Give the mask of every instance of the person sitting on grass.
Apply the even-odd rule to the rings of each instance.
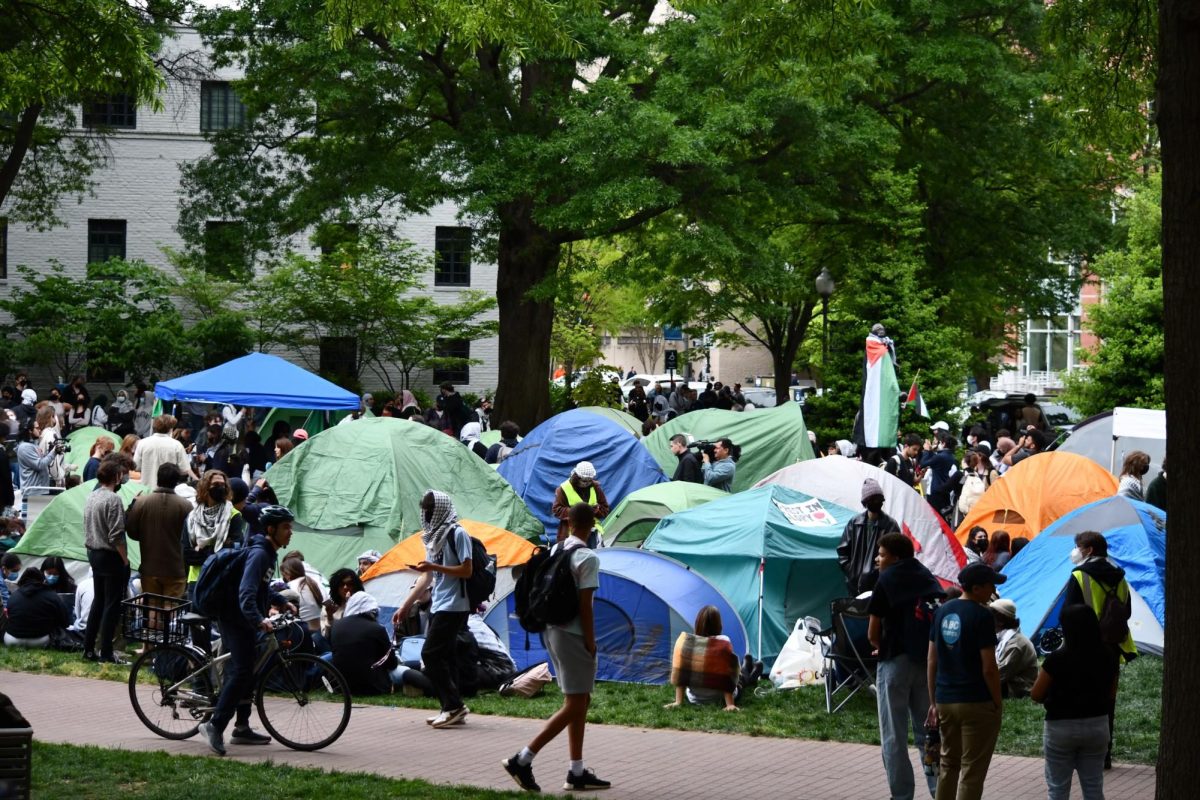
[[[675,685],[675,700],[663,708],[676,708],[682,706],[686,697],[687,702],[698,705],[722,703],[724,711],[740,711],[736,704],[742,692],[741,681],[732,674],[739,671],[736,654],[727,648],[727,655],[732,657],[728,676],[731,689],[715,689],[698,685],[694,688],[688,683],[698,683],[694,680],[688,681],[680,680],[682,670],[672,669],[672,681]],[[728,644],[730,639],[722,634],[722,621],[719,610],[715,606],[707,605],[698,612],[694,625],[695,636],[699,638],[719,640]],[[705,663],[711,660],[706,656]]]
[[[49,647],[53,633],[67,628],[71,621],[68,609],[61,601],[54,589],[46,584],[41,570],[37,567],[28,567],[20,576],[17,591],[12,594],[8,608],[8,623],[3,639],[5,645],[12,646],[38,648]]]

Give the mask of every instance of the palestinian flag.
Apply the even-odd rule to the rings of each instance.
[[[896,446],[900,408],[898,403],[899,387],[889,341],[870,334],[866,339],[862,406],[856,422],[855,439],[860,445],[871,448],[892,448]]]
[[[925,419],[931,418],[922,395],[920,393],[917,381],[915,379],[912,385],[905,400],[905,405],[915,404],[914,413],[918,416]]]

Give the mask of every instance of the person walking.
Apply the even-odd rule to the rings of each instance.
[[[421,575],[402,604],[393,615],[393,625],[399,625],[433,582],[431,617],[421,655],[425,674],[433,684],[440,701],[440,713],[425,720],[436,729],[464,723],[469,711],[460,698],[458,684],[458,633],[466,628],[470,608],[463,581],[472,575],[472,545],[469,536],[460,523],[450,497],[441,491],[429,491],[421,499],[422,521],[422,540],[426,549],[426,558],[413,567]]]
[[[930,702],[926,676],[931,615],[930,609],[945,596],[935,576],[916,559],[912,541],[901,533],[889,533],[879,538],[876,562],[880,575],[868,606],[868,636],[879,660],[876,679],[881,751],[892,800],[913,800],[915,789],[914,776],[907,747],[910,726],[918,753],[924,752],[926,738],[924,725]],[[927,768],[925,779],[931,796],[936,792],[937,773]]]
[[[100,464],[97,475],[98,487],[88,495],[84,509],[85,544],[94,582],[94,595],[84,636],[84,656],[86,660],[122,664],[127,663],[114,654],[114,640],[121,602],[126,596],[130,574],[126,542],[124,505],[116,492],[122,478],[122,470],[118,462],[106,460]]]
[[[594,594],[599,585],[599,558],[585,543],[595,524],[594,510],[587,503],[577,503],[569,509],[570,536],[554,546],[570,552],[570,570],[578,595],[578,613],[574,619],[561,625],[550,625],[542,635],[563,696],[563,703],[528,745],[500,763],[521,789],[539,793],[540,787],[533,776],[532,763],[536,755],[565,729],[568,734],[569,769],[562,788],[565,792],[607,789],[612,784],[597,777],[594,771],[585,767],[583,748],[587,714],[593,690],[596,671],[596,642],[593,612]]]
[[[1103,800],[1104,763],[1109,740],[1108,709],[1117,692],[1118,667],[1101,638],[1098,618],[1085,605],[1064,606],[1060,619],[1064,640],[1064,647],[1047,655],[1031,691],[1031,700],[1045,706],[1046,712],[1043,735],[1047,800],[1068,800],[1073,773],[1078,772],[1081,792],[1084,800]]]
[[[932,702],[926,720],[926,726],[938,725],[941,741],[941,767],[935,800],[979,800],[1001,726],[1002,700],[999,673],[995,655],[997,641],[993,618],[988,606],[997,586],[1008,579],[982,562],[966,566],[958,575],[963,597],[944,604],[935,615],[931,628],[928,648],[927,683]]]
[[[291,539],[294,516],[286,507],[268,506],[259,516],[267,535],[251,537],[244,559],[239,559],[240,575],[236,575],[238,590],[236,596],[226,597],[215,618],[221,633],[222,646],[231,656],[224,669],[220,693],[211,718],[199,726],[199,731],[211,750],[220,757],[225,755],[224,732],[230,721],[235,721],[230,742],[235,744],[260,745],[270,744],[271,738],[255,731],[250,727],[251,706],[258,633],[271,633],[272,627],[266,616],[269,603],[280,606],[289,605],[283,597],[269,591],[270,581],[276,570],[278,551],[287,547]]]

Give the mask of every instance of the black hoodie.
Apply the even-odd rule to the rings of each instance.
[[[1112,589],[1116,589],[1125,577],[1125,570],[1102,557],[1093,557],[1071,570],[1083,572],[1093,579]],[[1066,592],[1065,604],[1076,604],[1091,605],[1091,598],[1084,598],[1079,582],[1072,577],[1068,581]]]

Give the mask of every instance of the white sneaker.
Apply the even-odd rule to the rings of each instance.
[[[469,710],[465,705],[455,710],[441,713],[430,724],[435,728],[442,728],[457,724],[464,724]]]

